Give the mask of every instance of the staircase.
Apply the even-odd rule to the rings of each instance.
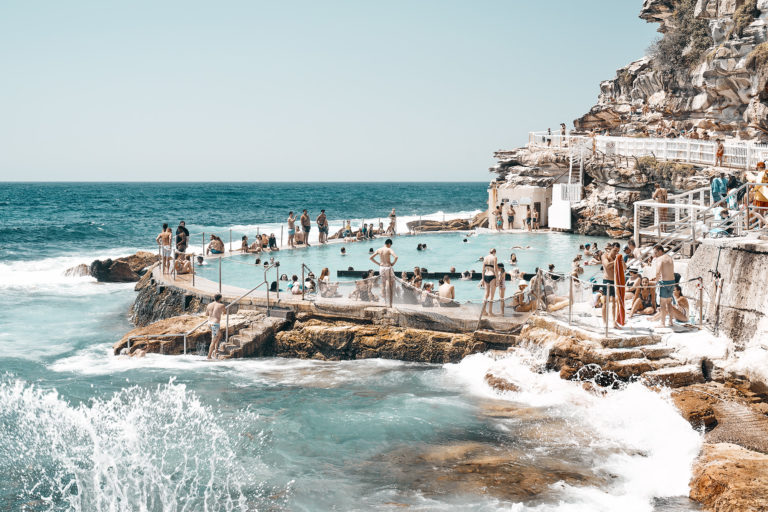
[[[274,334],[281,330],[289,324],[289,320],[279,317],[262,315],[260,315],[246,327],[239,330],[235,335],[230,335],[228,340],[222,340],[218,352],[217,358],[221,360],[266,355],[269,351],[270,342],[274,339]]]

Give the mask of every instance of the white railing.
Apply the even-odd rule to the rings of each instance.
[[[561,183],[553,185],[553,199],[559,199],[560,201],[577,202],[581,201],[582,195],[582,185],[579,183]]]
[[[652,156],[658,159],[705,165],[715,165],[717,142],[683,138],[661,138],[621,137],[597,135],[593,137],[589,136],[554,133],[540,132],[529,132],[529,145],[539,148],[585,146],[608,155],[616,155],[630,157]],[[753,169],[758,162],[768,160],[768,145],[747,141],[727,141],[723,143],[724,151],[722,167]]]

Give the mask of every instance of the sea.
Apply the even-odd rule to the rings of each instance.
[[[475,354],[456,364],[422,364],[379,359],[335,362],[266,358],[211,363],[198,355],[133,358],[112,356],[111,345],[132,328],[128,312],[135,296],[132,284],[97,283],[89,276],[69,277],[64,271],[79,264],[153,248],[160,225],[185,220],[191,231],[221,231],[230,226],[276,230],[290,211],[325,209],[333,224],[348,219],[384,219],[394,207],[401,223],[421,218],[465,218],[485,208],[488,183],[0,183],[0,510],[153,511],[346,511],[350,510],[487,511],[610,511],[697,510],[687,498],[691,467],[702,439],[675,410],[667,393],[650,391],[637,382],[599,395],[546,369],[547,346],[528,346],[509,353]],[[517,388],[501,392],[486,385],[485,374],[507,378]]]

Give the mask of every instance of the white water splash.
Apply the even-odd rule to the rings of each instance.
[[[0,484],[0,491],[10,492],[5,486],[14,490],[17,505],[31,509],[91,511],[96,510],[140,510],[187,511],[251,510],[263,491],[237,463],[237,455],[257,459],[263,435],[257,431],[235,443],[222,424],[242,435],[259,420],[255,414],[241,413],[236,418],[227,418],[215,413],[182,385],[171,382],[151,390],[134,387],[128,388],[107,399],[92,399],[90,404],[70,405],[54,391],[45,391],[21,380],[5,377],[0,382],[0,467],[6,484]]]

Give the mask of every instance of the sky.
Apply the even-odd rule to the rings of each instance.
[[[597,100],[600,81],[614,77],[616,70],[643,56],[656,35],[656,27],[638,19],[642,0],[551,0],[544,2],[513,0],[260,1],[256,0],[201,1],[5,0],[0,7],[0,181],[488,181],[493,151],[525,145],[528,131],[557,127],[586,113]]]

